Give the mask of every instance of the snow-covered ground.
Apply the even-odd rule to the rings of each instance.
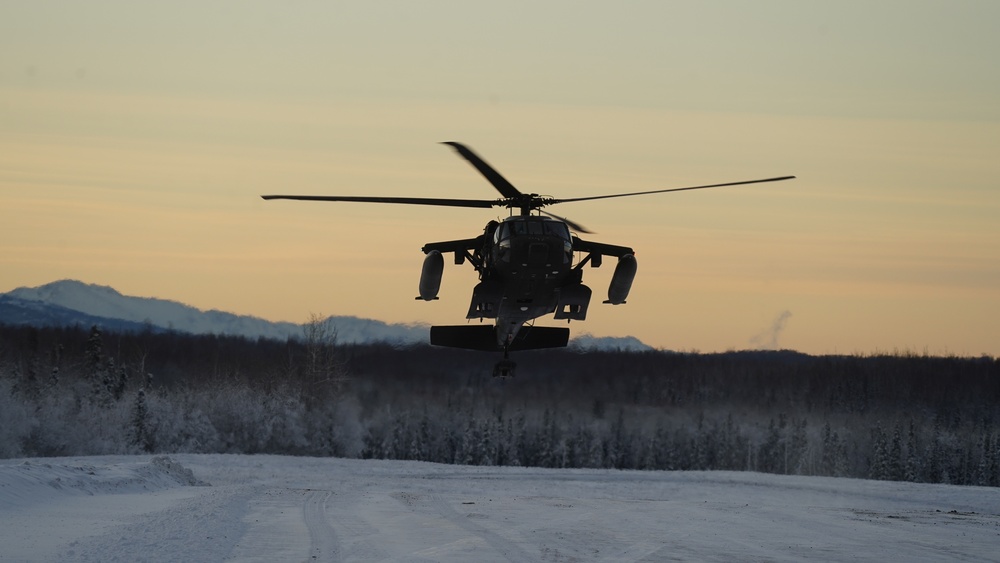
[[[446,466],[427,463],[232,455],[174,455],[169,457],[115,456],[0,461],[0,561],[754,561],[931,561],[1000,559],[1000,489],[724,472],[638,472]]]

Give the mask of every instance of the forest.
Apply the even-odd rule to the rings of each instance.
[[[43,328],[0,325],[0,458],[138,453],[257,453],[417,460],[456,464],[659,470],[733,470],[1000,487],[1000,360],[992,357],[939,357],[908,353],[814,356],[788,351],[737,351],[717,354],[552,350],[517,353],[518,376],[507,380],[490,377],[496,355],[426,346],[339,345],[335,327],[313,318],[299,338],[285,341],[153,331],[113,332],[94,327]]]

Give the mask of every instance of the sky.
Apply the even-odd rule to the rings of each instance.
[[[353,315],[391,322],[462,324],[477,277],[471,266],[446,265],[439,302],[415,301],[424,243],[474,237],[507,210],[470,209],[260,200],[259,194],[372,195],[493,199],[497,192],[441,141],[466,142],[522,191],[566,198],[793,175],[798,179],[780,183],[564,204],[551,209],[597,232],[584,238],[635,248],[639,271],[626,305],[602,305],[614,264],[584,271],[595,296],[587,320],[569,328],[603,337],[632,335],[657,348],[700,352],[783,347],[813,354],[874,353],[1000,355],[1000,78],[998,68],[1000,4],[991,1],[697,2],[507,2],[503,6],[449,1],[363,3],[242,1],[147,3],[99,0],[87,3],[6,1],[0,7],[0,292],[69,278],[113,287],[125,294],[161,298],[275,320],[304,322],[312,315]]]

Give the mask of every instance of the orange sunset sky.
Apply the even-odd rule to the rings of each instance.
[[[0,8],[0,292],[70,278],[113,287],[125,294],[162,298],[275,320],[302,322],[312,313],[438,324],[462,324],[476,276],[471,267],[447,264],[439,302],[414,301],[425,242],[472,237],[507,210],[493,210],[260,200],[269,193],[496,198],[495,190],[441,141],[458,140],[472,147],[522,191],[566,198],[791,175],[789,182],[566,204],[551,209],[596,231],[586,239],[634,247],[640,268],[627,305],[602,305],[614,262],[584,273],[595,294],[588,319],[569,328],[602,336],[632,335],[657,348],[704,352],[774,346],[816,354],[895,352],[1000,356],[1000,33],[1000,3],[987,1],[535,2],[142,2],[97,0],[90,2],[4,2]]]

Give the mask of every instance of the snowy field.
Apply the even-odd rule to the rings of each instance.
[[[1000,489],[724,472],[638,472],[446,466],[427,463],[232,455],[175,455],[168,457],[114,456],[0,461],[0,561],[615,561],[1000,561]]]

